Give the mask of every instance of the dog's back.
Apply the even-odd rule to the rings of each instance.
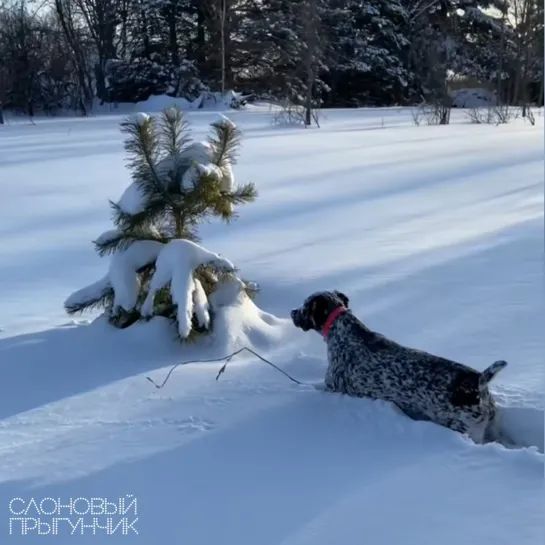
[[[351,395],[391,401],[411,417],[418,420],[431,420],[457,431],[465,432],[480,425],[486,427],[486,422],[495,417],[495,406],[487,385],[497,373],[506,366],[506,362],[496,362],[482,373],[460,363],[419,350],[403,346],[369,329],[350,312],[344,312],[332,325],[327,339],[329,364],[325,382],[328,389]]]

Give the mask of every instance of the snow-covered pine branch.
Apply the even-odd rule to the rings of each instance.
[[[159,242],[144,240],[134,242],[125,250],[114,253],[111,258],[109,269],[109,280],[114,292],[114,297],[112,311],[115,315],[121,309],[129,312],[135,309],[137,302],[141,284],[137,272],[146,266],[155,263],[165,245]]]
[[[110,283],[108,273],[103,278],[71,294],[65,301],[64,305],[66,312],[70,315],[97,308],[109,306],[113,300],[113,290]]]
[[[153,306],[155,295],[160,289],[170,285],[170,290],[172,301],[177,307],[177,313],[178,331],[181,338],[185,338],[189,335],[194,311],[194,292],[199,291],[196,295],[199,305],[197,318],[204,322],[199,325],[205,326],[206,319],[204,310],[205,306],[203,298],[204,291],[201,284],[198,288],[194,278],[195,269],[200,266],[209,264],[229,272],[235,272],[235,267],[231,262],[195,243],[185,240],[179,240],[175,239],[166,244],[158,256],[155,265],[155,271],[150,281],[148,294],[141,308],[141,316],[148,318],[153,315]]]
[[[164,244],[155,241],[140,240],[132,242],[126,249],[116,251],[111,257],[108,272],[102,279],[72,294],[65,302],[65,308],[70,315],[94,306],[107,297],[110,309],[113,314],[123,310],[129,312],[135,309],[140,287],[140,281],[138,272],[146,266],[154,263],[160,251]],[[106,239],[107,232],[102,236]]]

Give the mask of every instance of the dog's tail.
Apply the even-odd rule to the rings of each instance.
[[[499,360],[495,362],[482,372],[479,378],[479,388],[481,389],[486,388],[489,382],[503,369],[507,366],[507,362],[503,360]]]

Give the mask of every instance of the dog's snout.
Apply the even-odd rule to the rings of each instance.
[[[301,327],[301,315],[299,309],[296,308],[291,310],[290,314],[292,321],[296,328],[297,327]]]

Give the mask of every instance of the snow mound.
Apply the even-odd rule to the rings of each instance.
[[[262,288],[255,302],[243,297],[236,282],[217,292],[212,332],[180,345],[173,322],[159,317],[121,329],[112,328],[104,316],[89,325],[68,321],[60,304],[70,289],[96,281],[108,271],[81,242],[102,233],[105,218],[102,195],[125,190],[117,120],[103,118],[34,120],[9,126],[14,138],[0,138],[3,261],[0,267],[2,298],[0,354],[6,387],[1,398],[0,492],[2,544],[112,544],[359,545],[363,542],[392,545],[531,545],[544,542],[543,473],[545,457],[535,447],[511,449],[498,444],[476,445],[459,434],[429,423],[412,421],[383,403],[332,394],[293,384],[278,371],[246,353],[235,357],[217,382],[221,361],[206,363],[248,346],[300,381],[322,382],[326,367],[325,346],[318,336],[298,333],[282,316],[313,289],[342,288],[350,295],[353,309],[369,326],[399,341],[481,368],[500,357],[510,364],[493,385],[505,429],[517,443],[538,445],[543,408],[543,262],[543,117],[533,127],[519,119],[500,127],[470,126],[466,112],[454,110],[449,128],[413,129],[410,108],[331,110],[320,133],[269,129],[269,109],[256,103],[250,112],[237,112],[236,123],[247,132],[249,152],[241,161],[241,176],[258,172],[263,197],[228,230],[213,224],[203,226],[203,239],[243,268]],[[59,523],[59,535],[9,535],[9,502],[14,498],[59,498],[63,505],[76,498],[116,500],[133,493],[138,499],[138,538],[107,535],[103,529],[78,526],[75,537],[67,521]],[[192,112],[192,121],[203,135],[216,113]],[[161,383],[175,363],[200,360],[175,369],[163,389],[156,389],[145,377]],[[206,320],[204,303],[195,295],[202,321]]]
[[[249,347],[269,347],[282,339],[287,329],[291,328],[291,322],[287,319],[281,319],[260,309],[244,292],[244,282],[237,280],[232,280],[219,286],[217,290],[209,296],[210,304],[216,311],[214,322],[213,341],[218,348],[222,348],[228,353],[244,346]]]
[[[521,387],[505,386],[493,393],[497,402],[500,425],[500,433],[504,444],[510,448],[534,448],[543,454],[545,450],[545,439],[544,435],[545,419],[545,413],[542,399]]]
[[[177,106],[185,111],[200,110],[214,110],[225,111],[233,109],[239,109],[246,106],[248,97],[240,93],[233,91],[228,91],[224,93],[218,92],[206,92],[191,100],[184,98],[165,95],[154,95],[143,101],[135,103],[108,103],[102,104],[94,103],[93,108],[93,114],[102,114],[108,112],[123,113],[123,114],[135,112],[139,115],[138,110],[144,110],[147,112],[159,112],[166,108],[173,106]],[[143,117],[139,117],[141,121],[146,119]]]
[[[291,327],[290,321],[268,313],[259,308],[244,292],[244,283],[236,279],[222,282],[218,287],[209,297],[208,303],[214,314],[214,322],[211,334],[200,338],[197,342],[190,345],[183,345],[182,350],[191,355],[193,349],[197,350],[199,359],[206,359],[214,357],[224,357],[244,347],[256,350],[266,350],[275,346],[286,334]],[[154,317],[149,322],[140,324],[138,336],[146,336],[153,345],[153,337],[156,333],[156,328],[163,326],[172,327],[163,317]],[[205,310],[199,309],[203,316]],[[175,350],[180,350],[178,343]],[[243,356],[239,357],[244,360]]]
[[[498,412],[501,420],[501,431],[504,436],[513,443],[514,446],[521,448],[528,448],[535,447],[540,453],[544,454],[544,436],[545,414],[543,410],[533,407],[500,407]]]

